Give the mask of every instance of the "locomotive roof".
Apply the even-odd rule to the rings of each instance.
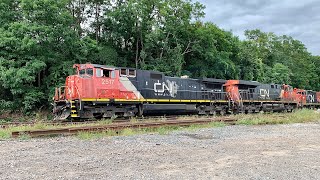
[[[137,68],[123,67],[117,67],[109,65],[103,65],[95,64],[91,64],[93,67],[98,68],[106,68],[121,69],[135,69]]]
[[[204,82],[219,83],[223,84],[226,83],[226,80],[222,79],[208,78],[203,78],[199,80],[202,80]]]
[[[249,81],[243,80],[239,80],[239,84],[246,85],[257,86],[261,85],[261,83],[256,81]]]
[[[93,67],[98,68],[117,68],[115,66],[103,65],[95,64],[91,64]]]

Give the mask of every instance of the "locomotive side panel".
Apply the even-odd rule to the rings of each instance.
[[[261,84],[255,88],[255,100],[268,100],[275,101],[280,100],[281,90],[281,85],[275,84]]]
[[[135,85],[137,89],[142,95],[146,99],[152,99],[185,100],[220,100],[224,99],[223,92],[223,83],[226,81],[216,81],[213,79],[202,81],[198,79],[185,78],[173,77],[166,76],[162,73],[153,71],[137,70],[137,84]],[[129,79],[132,81],[134,79]]]

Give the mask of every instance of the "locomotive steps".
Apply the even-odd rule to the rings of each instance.
[[[138,121],[134,120],[130,122],[114,123],[111,124],[101,121],[88,124],[80,124],[51,126],[38,127],[40,125],[15,127],[4,129],[0,129],[0,139],[15,137],[33,137],[49,135],[67,135],[78,134],[86,136],[90,136],[91,133],[98,134],[105,136],[140,134],[153,132],[161,134],[175,130],[188,129],[223,126],[227,124],[257,125],[264,124],[282,124],[308,122],[319,122],[320,116],[318,112],[311,110],[300,110],[293,113],[255,114],[248,115],[244,114],[225,117],[199,117],[195,116],[170,118],[156,121],[149,119],[147,121]]]

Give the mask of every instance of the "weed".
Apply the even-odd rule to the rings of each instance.
[[[112,114],[111,121],[115,120],[118,116],[117,115],[113,115]]]
[[[6,129],[0,129],[0,140],[5,139],[9,139],[11,136],[11,131],[10,131]]]
[[[104,118],[98,122],[99,124],[104,125],[110,124],[114,121],[111,119],[106,119]]]
[[[131,117],[130,120],[131,123],[137,123],[138,121],[136,117]]]
[[[120,135],[123,136],[131,136],[139,133],[139,130],[135,130],[130,128],[127,128],[123,129],[121,132],[120,130]]]
[[[77,133],[76,137],[80,139],[85,140],[97,139],[110,136],[115,136],[119,134],[117,132],[112,130],[107,130],[109,131],[97,132],[90,132],[82,131]]]
[[[23,133],[20,133],[18,138],[21,140],[27,140],[31,138],[31,136],[27,134]]]
[[[47,127],[47,125],[39,121],[40,122],[36,122],[33,127],[33,128],[38,129],[46,129]]]
[[[171,127],[162,126],[164,127],[161,127],[153,129],[153,131],[154,131],[161,135],[165,135],[169,134],[170,129],[169,128]]]
[[[271,124],[285,124],[296,123],[311,122],[316,121],[320,118],[319,114],[312,110],[304,109],[300,110],[298,110],[292,113],[280,114],[275,114],[277,113],[271,114],[260,114],[240,115],[236,115],[235,117],[239,119],[236,124],[248,125],[252,125]]]

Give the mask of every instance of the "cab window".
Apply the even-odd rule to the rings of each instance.
[[[97,68],[96,71],[96,77],[102,77],[103,75],[102,69]]]
[[[132,69],[128,69],[128,76],[133,77],[137,76],[136,75],[136,70]]]
[[[85,69],[81,69],[79,72],[79,75],[84,75],[85,73]]]
[[[88,68],[87,71],[87,73],[89,76],[93,76],[93,69],[92,68]]]
[[[115,71],[111,71],[111,78],[115,78],[116,74],[115,76]]]
[[[103,77],[109,78],[110,76],[110,70],[105,70],[104,68],[103,73]]]
[[[127,70],[125,69],[120,69],[120,76],[127,76]]]
[[[111,78],[115,78],[115,71],[111,70],[103,69],[96,69],[96,77]]]

